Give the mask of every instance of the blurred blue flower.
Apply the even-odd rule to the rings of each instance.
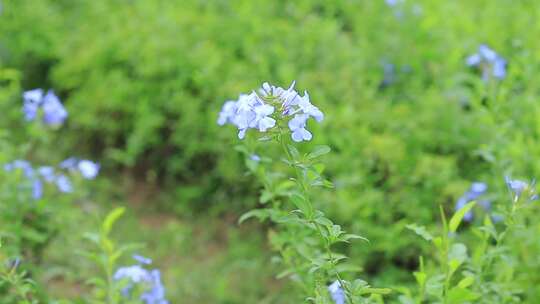
[[[37,200],[41,198],[43,195],[43,185],[42,181],[37,178],[34,178],[32,182],[32,197]]]
[[[385,0],[385,3],[389,6],[395,6],[397,5],[405,2],[405,0]]]
[[[42,166],[37,169],[38,174],[47,182],[53,182],[56,177],[55,174],[54,168],[50,166]]]
[[[335,280],[332,284],[328,286],[328,290],[332,299],[333,300],[335,304],[345,304],[345,294],[339,282],[340,281]]]
[[[70,180],[64,175],[60,175],[56,178],[55,183],[59,191],[65,193],[71,193],[73,190],[73,188]]]
[[[128,278],[131,282],[135,283],[139,283],[145,281],[148,275],[148,271],[141,266],[139,265],[134,265],[132,266],[122,267],[117,270],[113,276],[114,281],[115,280],[121,280],[125,278]],[[127,290],[125,294],[129,293],[128,292]]]
[[[152,263],[152,260],[143,256],[136,254],[135,253],[132,257],[138,262],[142,264],[144,264],[148,265]]]
[[[42,89],[33,89],[35,90],[30,90],[23,93],[23,112],[27,121],[31,121],[36,119],[40,107],[43,111],[43,122],[48,125],[59,125],[64,122],[68,115],[67,111],[52,90],[49,90],[44,97]]]
[[[159,270],[155,269],[150,272],[150,283],[151,289],[141,295],[141,300],[145,301],[148,304],[166,304],[169,302],[165,298],[165,289],[161,281],[161,275]]]
[[[388,86],[392,84],[396,81],[396,68],[394,64],[386,62],[384,62],[383,65],[383,79],[380,85],[384,87]]]
[[[468,202],[475,200],[481,196],[481,195],[485,194],[488,188],[487,184],[480,182],[473,182],[470,187],[470,189],[461,196],[456,203],[455,207],[455,211],[457,211],[464,207]],[[473,220],[473,214],[472,210],[471,210],[464,214],[463,220],[469,222]],[[488,210],[486,207],[490,207],[490,203],[487,201],[483,201],[482,206]]]
[[[261,161],[261,159],[259,155],[255,154],[251,154],[249,157],[252,161],[259,162]]]
[[[488,81],[490,76],[492,76],[500,80],[504,79],[506,76],[506,69],[507,63],[505,59],[500,56],[493,50],[486,45],[483,44],[479,46],[477,53],[473,54],[466,58],[466,63],[468,66],[481,68],[480,69],[482,73],[482,77],[484,81]]]
[[[59,164],[59,167],[63,169],[68,169],[68,170],[77,168],[76,167],[78,162],[78,159],[74,157],[70,157],[66,159]]]
[[[59,163],[59,167],[66,170],[75,171],[79,172],[83,178],[88,179],[94,179],[98,174],[100,170],[100,165],[96,162],[84,159],[82,160],[74,157],[70,157]]]
[[[27,121],[33,121],[37,116],[38,110],[42,102],[43,96],[43,89],[33,89],[35,90],[30,90],[23,93],[23,112]]]
[[[98,175],[100,167],[99,164],[93,162],[89,160],[80,160],[77,166],[82,176],[87,179],[93,179]]]
[[[524,192],[527,192],[529,201],[533,201],[538,199],[538,195],[534,191],[534,186],[535,182],[528,183],[524,181],[515,179],[511,179],[509,176],[505,176],[505,181],[507,186],[512,194],[514,202],[517,202],[521,197]]]
[[[16,160],[12,162],[4,165],[4,170],[8,172],[18,169],[22,169],[25,176],[25,177],[30,178],[34,175],[34,171],[31,165],[28,161],[22,160]]]
[[[67,118],[68,114],[66,110],[62,104],[59,99],[51,89],[45,96],[43,100],[43,105],[42,105],[44,116],[43,114],[43,119],[46,124],[51,125],[58,125],[62,124],[65,120]]]
[[[117,281],[124,280],[128,280],[129,284],[122,290],[123,297],[129,297],[135,284],[143,287],[144,292],[140,295],[140,300],[147,304],[168,304],[168,302],[165,298],[165,289],[161,281],[161,275],[159,269],[148,270],[139,265],[132,265],[134,266],[122,267],[117,270],[113,276],[113,279]],[[147,265],[151,263],[150,259],[137,255],[132,256],[140,263]]]

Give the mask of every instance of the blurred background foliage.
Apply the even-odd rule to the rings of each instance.
[[[246,173],[242,156],[231,148],[238,143],[232,128],[220,129],[215,122],[222,103],[269,81],[285,87],[294,79],[299,89],[308,89],[312,99],[327,115],[323,125],[313,125],[314,141],[306,146],[324,143],[332,146],[333,152],[327,159],[327,173],[336,186],[335,192],[319,195],[316,203],[349,230],[367,237],[372,242],[349,247],[349,256],[365,270],[361,275],[376,285],[390,286],[411,284],[420,254],[430,256],[423,244],[403,227],[413,222],[432,227],[438,226],[438,206],[442,204],[449,213],[473,180],[486,182],[495,198],[505,198],[504,174],[526,177],[540,176],[540,163],[534,159],[540,153],[539,85],[535,80],[539,70],[540,4],[536,1],[405,1],[391,7],[383,1],[322,0],[276,1],[197,1],[160,1],[20,0],[3,2],[0,18],[0,107],[2,114],[0,136],[23,145],[20,92],[38,87],[54,88],[69,110],[68,127],[53,133],[59,139],[51,156],[56,162],[71,154],[86,155],[101,162],[106,176],[98,187],[103,201],[130,201],[135,209],[123,235],[128,238],[134,230],[153,241],[149,249],[154,255],[182,261],[181,267],[163,260],[167,279],[173,287],[171,298],[202,303],[248,303],[245,297],[275,303],[272,289],[286,291],[288,287],[272,279],[272,266],[265,264],[265,226],[236,227],[238,215],[256,206],[258,187]],[[510,62],[505,80],[487,83],[463,61],[485,42]],[[147,209],[155,210],[157,221],[145,227]],[[0,160],[8,161],[15,156],[3,145]],[[51,259],[60,259],[69,253],[56,251]],[[268,273],[261,278],[261,264]],[[202,236],[191,231],[198,228]]]

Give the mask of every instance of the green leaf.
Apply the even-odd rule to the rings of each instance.
[[[300,154],[297,148],[292,145],[288,145],[288,148],[289,152],[294,160],[297,160],[299,158]]]
[[[123,215],[125,211],[125,207],[120,207],[113,209],[106,217],[102,225],[102,230],[104,235],[109,235],[110,232],[115,222]]]
[[[473,208],[476,203],[477,202],[473,201],[468,203],[456,212],[452,217],[449,222],[449,230],[452,234],[453,233],[455,232],[462,221],[463,218],[465,214]]]
[[[331,150],[330,146],[322,145],[320,146],[316,146],[312,152],[307,155],[307,159],[314,159],[323,155],[328,154]]]
[[[367,238],[354,234],[342,234],[339,239],[344,242],[349,242],[349,240],[355,239],[359,239],[365,241],[369,243],[369,240]]]
[[[244,222],[246,220],[250,218],[255,217],[262,221],[268,218],[270,215],[269,211],[266,209],[255,209],[245,213],[239,218],[238,223],[240,224]]]
[[[433,238],[433,236],[428,232],[424,226],[419,226],[415,224],[410,224],[405,227],[410,230],[411,230],[423,238],[428,241],[431,241]]]
[[[424,286],[426,282],[427,278],[427,274],[424,272],[419,271],[417,272],[413,272],[413,274],[419,286]]]
[[[302,196],[299,194],[295,193],[290,196],[290,198],[292,203],[301,211],[307,216],[305,217],[310,217],[311,215],[311,209],[308,201]]]
[[[263,190],[260,197],[259,201],[263,204],[265,204],[272,200],[274,196],[275,195],[271,192],[267,190]]]
[[[333,222],[329,219],[323,216],[317,216],[319,217],[315,218],[315,222],[316,222],[326,227],[331,227],[333,224]]]
[[[458,287],[462,288],[466,288],[470,286],[474,283],[474,277],[472,276],[467,276],[461,280],[458,284]]]
[[[366,291],[371,294],[376,294],[385,295],[390,293],[393,291],[389,288],[368,288]]]
[[[459,304],[467,302],[477,300],[480,296],[480,295],[472,291],[463,288],[457,287],[453,287],[448,293],[448,303],[454,304]]]
[[[457,243],[452,245],[448,254],[449,259],[452,260],[454,259],[462,263],[467,259],[467,248],[464,244],[460,243]]]

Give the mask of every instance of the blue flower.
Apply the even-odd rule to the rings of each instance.
[[[142,264],[144,264],[148,265],[152,263],[152,260],[143,256],[136,254],[135,254],[131,257],[134,259],[138,262]]]
[[[150,281],[151,289],[141,295],[141,300],[145,301],[148,304],[166,304],[169,302],[165,298],[165,289],[161,281],[161,275],[159,269],[155,269],[150,271]]]
[[[138,285],[144,288],[143,292],[140,296],[140,300],[147,304],[168,304],[168,302],[165,298],[165,289],[161,281],[161,275],[159,269],[148,270],[139,265],[132,265],[134,266],[122,267],[117,270],[113,276],[113,279],[117,281],[126,280],[130,283],[122,290],[122,294],[125,298],[131,295],[134,285]],[[140,263],[147,265],[151,263],[150,259],[137,255],[132,256]]]
[[[315,106],[310,101],[309,95],[306,90],[303,97],[294,89],[295,83],[294,80],[288,89],[271,85],[265,81],[259,91],[259,93],[241,94],[237,101],[226,101],[219,114],[217,122],[220,126],[229,123],[235,125],[238,129],[238,137],[243,140],[248,129],[256,129],[260,132],[266,132],[277,125],[277,120],[287,120],[293,140],[298,141],[311,140],[312,136],[310,132],[305,128],[307,119],[313,117],[318,123],[324,119],[324,114]],[[280,113],[275,113],[276,107],[279,108]]]
[[[388,6],[395,6],[399,4],[404,2],[404,0],[385,0],[385,1]]]
[[[396,81],[396,68],[394,64],[386,62],[384,62],[383,65],[383,79],[381,84],[382,88],[388,86],[392,84]]]
[[[507,186],[513,195],[513,201],[516,202],[518,201],[524,192],[527,192],[529,196],[528,198],[531,202],[538,199],[538,195],[534,192],[534,186],[535,182],[534,181],[530,183],[530,184],[524,181],[515,179],[514,180],[509,177],[510,176],[505,176],[505,181]]]
[[[50,166],[42,166],[37,169],[38,174],[47,182],[53,182],[55,179],[56,178],[54,168]]]
[[[22,160],[16,160],[11,163],[5,164],[4,166],[4,170],[8,172],[18,169],[22,169],[25,176],[25,177],[30,178],[34,175],[34,171],[31,165],[28,161]]]
[[[307,114],[296,114],[288,123],[289,129],[291,130],[292,134],[291,133],[292,139],[296,142],[307,141],[311,140],[312,136],[312,134],[305,128],[306,126],[306,122],[309,117]]]
[[[496,78],[500,79],[504,79],[506,75],[506,66],[507,64],[505,59],[498,57],[493,63],[493,76]]]
[[[35,90],[30,90],[23,93],[23,112],[27,121],[35,120],[40,108],[43,110],[43,122],[48,125],[59,125],[64,122],[68,115],[67,111],[52,90],[49,90],[44,97],[42,89],[33,89]]]
[[[55,183],[59,191],[65,193],[71,193],[73,190],[73,188],[70,180],[64,175],[60,175],[56,178]]]
[[[470,189],[461,196],[456,203],[455,207],[455,211],[457,211],[464,207],[468,202],[475,200],[485,193],[488,188],[487,184],[480,182],[472,182]],[[472,210],[471,210],[464,214],[463,220],[469,222],[473,220],[473,214]],[[481,205],[488,211],[489,202],[484,200]]]
[[[339,282],[340,281],[335,280],[332,284],[328,286],[328,290],[332,299],[333,300],[335,304],[345,304],[345,294]]]
[[[87,179],[93,179],[98,175],[100,167],[99,164],[93,162],[89,160],[80,160],[77,166],[82,176]]]
[[[274,113],[274,107],[266,103],[258,97],[256,93],[252,92],[251,94],[241,94],[236,102],[232,101],[227,101],[224,105],[219,115],[218,124],[222,125],[226,123],[230,123],[236,126],[239,131],[238,136],[241,140],[244,138],[247,130],[251,128],[257,129],[261,132],[265,132],[276,125],[276,120],[269,116]]]
[[[259,162],[261,161],[261,159],[259,155],[255,154],[251,154],[249,157],[252,161]]]
[[[77,171],[86,179],[94,179],[98,174],[100,170],[100,166],[97,162],[93,162],[89,160],[80,160],[74,157],[71,157],[66,159],[59,164],[59,167],[63,169],[73,171]]]
[[[38,110],[42,102],[43,96],[43,89],[33,89],[35,90],[30,90],[23,93],[23,112],[27,121],[33,121],[37,116]]]
[[[482,77],[484,81],[488,81],[490,76],[492,76],[500,80],[504,79],[506,76],[506,69],[507,63],[505,59],[500,56],[493,50],[486,45],[483,44],[479,46],[477,53],[473,54],[466,58],[466,63],[468,66],[480,68],[482,73]]]
[[[70,157],[66,159],[59,164],[59,167],[63,169],[67,169],[71,170],[76,168],[78,161],[78,159],[74,157]]]
[[[62,124],[65,120],[67,118],[68,114],[64,107],[57,96],[56,96],[52,90],[49,90],[43,100],[43,104],[42,106],[44,115],[43,116],[43,120],[46,124],[51,125],[58,125]]]
[[[32,197],[37,200],[41,198],[43,194],[43,185],[42,181],[37,178],[34,178],[32,182]]]
[[[233,123],[233,118],[235,117],[237,109],[236,105],[236,101],[227,101],[223,106],[221,112],[219,113],[218,122],[219,125],[223,125],[227,123]]]
[[[141,266],[139,265],[134,265],[132,266],[122,267],[117,270],[113,276],[114,281],[115,280],[120,280],[126,278],[128,278],[131,282],[135,283],[139,283],[147,280],[148,275],[148,271]]]
[[[43,184],[39,177],[34,170],[32,166],[29,162],[22,160],[15,160],[14,162],[8,163],[4,165],[4,171],[9,172],[16,170],[22,170],[22,171],[30,186],[32,193],[32,198],[37,200],[43,196]]]
[[[315,106],[310,103],[309,95],[307,91],[304,91],[304,96],[300,98],[298,104],[299,110],[308,115],[314,118],[317,122],[321,122],[324,118],[324,114]]]

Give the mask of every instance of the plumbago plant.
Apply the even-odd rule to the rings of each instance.
[[[6,146],[15,146],[9,154],[0,155],[2,166],[0,177],[2,183],[0,197],[0,236],[4,237],[5,249],[11,256],[20,257],[35,264],[39,264],[43,250],[60,231],[70,217],[73,203],[77,198],[76,187],[85,179],[92,180],[99,174],[100,165],[91,161],[69,158],[55,165],[50,163],[51,157],[49,149],[42,149],[54,145],[52,131],[61,128],[68,116],[68,112],[54,92],[50,89],[46,94],[41,88],[23,92],[23,99],[21,120],[25,122],[20,129],[23,133],[21,137],[27,142],[18,142],[11,138],[6,138]],[[46,164],[39,165],[43,160],[47,160]],[[17,154],[15,158],[10,157]]]
[[[118,262],[122,256],[139,248],[139,244],[117,244],[110,235],[114,225],[125,212],[125,208],[120,207],[113,210],[106,216],[101,225],[99,232],[93,233],[86,233],[84,237],[94,245],[94,249],[80,252],[81,254],[91,261],[101,269],[102,275],[86,281],[94,288],[90,300],[91,303],[98,303],[121,304],[127,303],[162,304],[169,304],[165,297],[165,289],[161,281],[161,275],[159,269],[147,269],[153,260],[136,254],[132,256],[136,263],[130,266],[119,267]]]
[[[485,213],[482,223],[479,227],[473,227],[475,238],[475,246],[468,246],[459,239],[458,228],[463,221],[472,222],[473,208],[477,205],[478,192],[472,193],[475,189],[485,190],[487,186],[480,187],[477,182],[464,197],[471,197],[475,199],[463,204],[458,200],[459,209],[448,221],[441,206],[442,230],[440,234],[431,233],[424,227],[413,224],[406,226],[434,246],[437,258],[436,266],[431,269],[425,266],[424,259],[420,257],[420,268],[414,275],[418,284],[418,292],[415,296],[407,289],[402,290],[404,295],[400,296],[401,303],[487,303],[522,303],[526,298],[525,292],[519,284],[519,280],[524,280],[523,276],[514,266],[527,263],[528,255],[527,239],[531,236],[523,233],[532,227],[528,211],[536,207],[533,202],[538,198],[533,183],[506,178],[506,184],[511,195],[511,203],[502,205],[496,213]],[[524,279],[530,281],[530,277]]]
[[[9,258],[2,248],[2,243],[0,238],[0,294],[2,294],[3,303],[12,303],[29,304],[38,303],[34,296],[35,292],[35,285],[33,281],[27,277],[25,271],[20,269],[20,258]]]
[[[231,124],[238,128],[238,139],[244,139],[248,130],[259,131],[258,144],[242,146],[236,148],[245,155],[248,168],[264,186],[259,201],[268,207],[249,211],[240,218],[239,223],[253,216],[262,220],[268,219],[277,225],[277,229],[272,231],[270,235],[271,244],[281,255],[275,259],[285,268],[277,277],[289,277],[301,287],[307,300],[316,303],[328,303],[330,297],[335,304],[352,303],[370,303],[377,300],[382,301],[382,294],[388,293],[389,289],[379,289],[370,287],[367,282],[359,279],[352,281],[346,280],[342,273],[359,269],[345,263],[346,256],[337,252],[334,247],[338,243],[347,243],[353,239],[365,239],[357,235],[346,233],[341,226],[334,223],[320,210],[318,210],[314,201],[314,187],[332,188],[333,184],[322,176],[324,166],[321,162],[321,157],[330,152],[329,146],[317,146],[309,153],[301,153],[294,144],[312,140],[312,133],[306,129],[308,120],[313,119],[320,123],[324,118],[324,113],[311,103],[307,92],[302,96],[294,89],[295,82],[287,89],[264,83],[259,91],[240,95],[237,101],[226,101],[218,117],[218,125]],[[276,164],[269,156],[256,154],[255,150],[259,144],[268,150],[275,146],[281,149],[283,157]],[[287,168],[280,167],[283,163]]]

